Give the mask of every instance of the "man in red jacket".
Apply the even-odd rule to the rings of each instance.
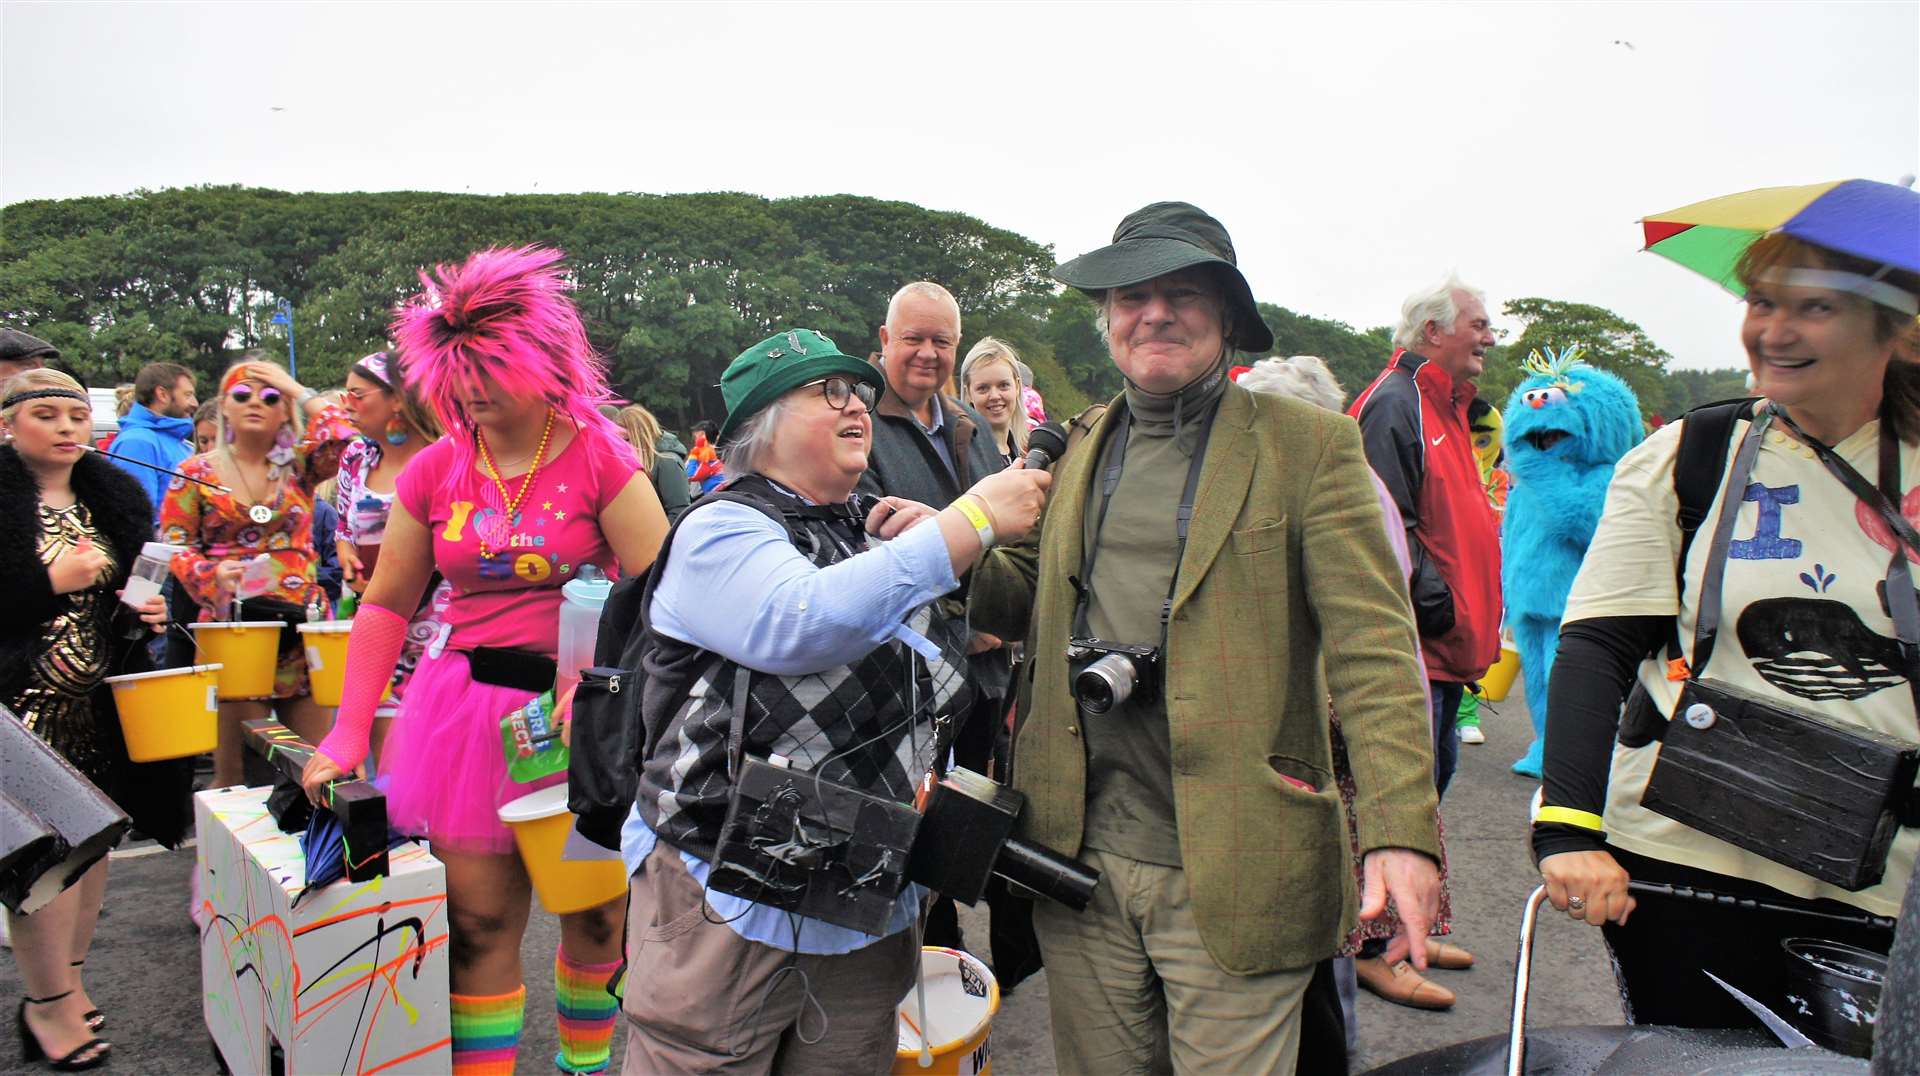
[[[1501,609],[1498,528],[1482,484],[1467,416],[1487,349],[1495,343],[1483,295],[1450,276],[1437,287],[1406,299],[1394,337],[1395,351],[1381,374],[1356,398],[1348,413],[1359,422],[1369,463],[1395,499],[1406,526],[1414,564],[1410,588],[1424,652],[1433,710],[1437,788],[1443,796],[1457,764],[1456,716],[1465,685],[1479,680],[1498,656]]]

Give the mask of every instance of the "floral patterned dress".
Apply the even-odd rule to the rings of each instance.
[[[177,477],[170,480],[160,515],[160,539],[186,549],[173,560],[172,572],[200,608],[199,622],[215,621],[227,616],[232,595],[222,595],[215,583],[215,568],[224,561],[247,561],[264,552],[274,561],[279,573],[263,596],[306,608],[316,601],[324,608],[331,608],[317,581],[312,521],[314,488],[334,474],[343,448],[358,434],[343,411],[329,406],[310,420],[304,440],[291,447],[286,474],[274,495],[261,503],[271,514],[265,523],[255,522],[248,514],[254,503],[238,488],[227,494]],[[274,691],[275,699],[297,697],[308,693],[304,647],[282,647]],[[213,453],[191,456],[179,467],[180,473],[218,484],[220,480]]]
[[[342,455],[336,480],[335,506],[341,520],[341,536],[359,549],[362,561],[370,565],[376,562],[367,549],[381,545],[395,493],[371,490],[368,479],[383,457],[383,449],[377,441],[363,436],[350,444]],[[441,579],[409,622],[406,638],[391,681],[392,700],[383,701],[376,710],[376,716],[395,717],[406,685],[427,649],[442,638],[445,628],[442,615],[452,600],[451,587]]]

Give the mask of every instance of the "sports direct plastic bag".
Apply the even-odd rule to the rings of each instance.
[[[558,724],[554,716],[555,696],[550,689],[506,715],[500,723],[504,753],[510,779],[519,783],[527,783],[567,769],[569,754],[567,747],[560,741]]]

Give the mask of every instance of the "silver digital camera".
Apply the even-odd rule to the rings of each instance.
[[[1084,711],[1094,714],[1103,714],[1135,697],[1148,702],[1159,692],[1159,650],[1155,647],[1113,643],[1090,637],[1071,637],[1067,649],[1073,696]]]

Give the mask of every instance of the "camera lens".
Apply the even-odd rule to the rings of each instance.
[[[1135,686],[1136,676],[1131,660],[1120,654],[1107,654],[1083,669],[1074,682],[1074,694],[1081,706],[1089,713],[1102,714],[1123,703],[1130,697]]]

